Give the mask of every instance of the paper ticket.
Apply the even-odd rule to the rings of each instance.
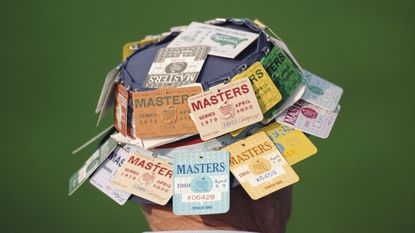
[[[142,198],[164,206],[168,202],[172,195],[172,186],[173,182],[172,177],[173,173],[172,166],[163,160],[142,155],[138,153],[131,153],[128,159],[117,172],[112,181],[113,186],[122,190],[133,194]]]
[[[276,121],[281,124],[286,125],[306,133],[322,138],[326,138],[328,137],[333,126],[339,111],[340,111],[340,104],[333,112],[325,110],[305,101],[301,99],[288,109],[276,117]]]
[[[194,215],[213,214],[224,213],[228,211],[230,206],[229,194],[230,190],[229,163],[229,153],[221,151],[205,151],[201,152],[189,152],[176,154],[173,160],[174,182],[173,207],[173,212],[177,215]]]
[[[193,46],[191,47],[163,48],[161,48],[157,53],[143,85],[144,87],[149,88],[178,87],[193,83],[195,83],[198,76],[202,68],[210,48],[206,46]]]
[[[302,99],[312,104],[327,110],[330,111],[335,111],[337,107],[341,97],[343,93],[343,89],[340,87],[311,73],[311,72],[304,70],[303,79],[307,86],[306,90],[303,95]]]
[[[291,166],[317,153],[317,148],[313,144],[302,132],[276,122],[273,122],[268,125],[260,129],[259,131],[265,132],[270,138],[286,160]]]
[[[90,183],[108,196],[119,204],[124,205],[129,198],[131,194],[122,190],[113,187],[111,182],[117,171],[128,158],[128,152],[119,146],[103,163],[96,171],[92,176],[90,180]]]
[[[278,150],[265,132],[260,132],[245,139],[241,140],[226,147],[222,150],[230,152],[230,170],[235,177],[247,192],[252,199],[256,200],[280,189],[281,189],[298,181],[299,179],[297,175]]]
[[[162,137],[186,134],[197,133],[197,130],[189,115],[190,111],[187,101],[191,96],[202,92],[202,88],[200,85],[194,86],[178,88],[163,88],[151,91],[133,92],[133,100],[135,132],[137,137],[142,139],[145,138]]]
[[[196,22],[192,22],[189,26],[174,39],[167,47],[177,47],[201,45],[210,47],[209,55],[219,56],[224,57],[230,58],[234,58],[254,41],[259,35],[254,33],[234,29],[217,26]]]
[[[250,81],[247,77],[227,84],[215,86],[207,91],[200,94],[189,97],[188,101],[193,120],[201,137],[205,141],[222,135],[263,120],[263,116]]]

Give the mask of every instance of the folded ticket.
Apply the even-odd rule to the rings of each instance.
[[[330,111],[334,111],[337,107],[341,97],[343,93],[343,89],[340,87],[311,73],[311,72],[304,70],[303,79],[307,86],[306,90],[303,95],[302,99],[312,104],[327,110]]]
[[[104,162],[91,177],[90,182],[91,184],[100,190],[119,204],[124,205],[129,198],[131,194],[122,190],[113,187],[111,183],[112,180],[118,170],[122,165],[128,158],[128,152],[119,146],[118,149],[113,152]]]
[[[276,117],[276,121],[281,124],[286,125],[309,134],[322,138],[326,138],[328,137],[333,126],[339,111],[340,111],[340,104],[333,112],[325,110],[307,102],[301,99],[288,109]]]
[[[134,145],[140,146],[144,148],[145,149],[149,149],[168,144],[186,138],[196,135],[194,134],[188,134],[176,136],[164,137],[151,138],[141,139],[139,138],[133,139],[127,136],[123,136],[121,133],[117,133],[110,136],[119,143]]]

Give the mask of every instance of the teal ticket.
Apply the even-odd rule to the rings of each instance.
[[[188,152],[175,154],[173,161],[174,182],[173,203],[173,212],[177,215],[199,215],[224,213],[228,211],[230,206],[229,195],[230,197],[230,183],[229,156],[228,152],[218,151],[204,151],[200,152]]]

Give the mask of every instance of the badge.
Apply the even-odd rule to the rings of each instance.
[[[177,215],[195,215],[226,213],[229,209],[230,203],[229,197],[230,193],[229,160],[229,155],[227,152],[211,151],[204,151],[202,152],[196,152],[180,153],[175,155],[173,160],[174,182],[173,207],[173,212]]]
[[[265,115],[266,118],[271,118],[279,112],[281,107],[287,100],[298,88],[302,83],[302,76],[300,71],[281,48],[275,46],[266,57],[261,60],[261,63],[270,75],[272,80],[277,87],[280,92],[282,96],[282,100],[275,106],[269,111]]]
[[[127,126],[128,96],[128,92],[124,87],[122,84],[117,84],[115,91],[114,112],[114,126],[122,135],[127,136]]]
[[[253,33],[245,31],[228,28],[195,22],[192,22],[189,26],[174,39],[168,46],[169,47],[199,46],[201,45],[210,47],[209,55],[211,55],[229,58],[234,58],[254,41],[258,36],[258,34]]]
[[[259,131],[265,132],[270,138],[286,160],[291,166],[317,153],[317,149],[309,139],[300,131],[294,129],[290,127],[279,124],[280,123],[273,122],[267,126],[260,129]]]
[[[192,118],[203,141],[205,141],[222,135],[246,126],[253,124],[262,120],[263,116],[251,84],[249,80],[246,78],[225,84],[216,86],[207,91],[189,98],[188,102],[191,110]]]
[[[337,107],[341,97],[343,93],[343,89],[340,87],[311,73],[311,72],[304,70],[303,78],[307,86],[306,90],[303,95],[302,99],[312,104],[329,111],[334,111]]]
[[[113,186],[135,195],[158,204],[164,205],[168,202],[172,195],[172,182],[173,184],[172,175],[173,175],[172,166],[163,160],[156,158],[144,156],[138,153],[132,153],[122,166],[118,171],[112,181]]]
[[[264,68],[258,61],[248,68],[248,69],[232,78],[231,82],[237,80],[244,78],[249,78],[251,82],[253,88],[260,107],[263,114],[265,113],[278,103],[282,98],[280,93]],[[241,133],[246,129],[242,128],[230,133],[235,137]]]
[[[297,182],[299,179],[296,173],[286,161],[265,132],[260,132],[245,139],[241,140],[226,147],[222,150],[230,152],[230,169],[232,173],[238,181],[247,192],[252,199],[256,200],[278,190]]]
[[[206,46],[194,46],[192,47],[162,48],[157,53],[143,85],[144,87],[149,88],[177,87],[182,86],[196,82],[198,76],[202,68],[210,48]]]
[[[334,112],[328,111],[306,102],[301,99],[292,106],[282,113],[276,118],[276,121],[281,124],[286,125],[309,134],[322,138],[326,138],[328,137],[340,110],[340,104]]]
[[[162,137],[185,134],[198,133],[195,126],[189,115],[190,111],[187,101],[189,97],[202,92],[200,85],[196,86],[177,88],[164,88],[150,91],[134,92],[133,95],[134,117],[135,131],[137,138],[145,138]]]
[[[124,205],[129,198],[131,194],[122,190],[113,187],[111,181],[114,176],[118,170],[122,165],[128,158],[128,152],[119,146],[118,149],[108,157],[92,176],[90,180],[90,183],[108,196],[119,204]]]

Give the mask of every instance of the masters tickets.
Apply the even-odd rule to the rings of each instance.
[[[176,215],[195,215],[224,213],[228,211],[230,206],[229,194],[230,190],[229,163],[229,153],[222,151],[203,151],[199,152],[188,152],[175,154],[173,161],[174,181],[173,210]]]
[[[163,160],[142,155],[138,153],[129,154],[129,157],[118,171],[112,181],[112,183],[115,187],[138,196],[142,198],[164,206],[168,202],[172,195],[172,177],[173,173],[171,165]]]
[[[241,140],[226,147],[223,150],[230,153],[230,170],[235,177],[247,192],[252,199],[256,200],[280,189],[297,182],[299,179],[297,175],[281,154],[267,135],[265,132],[260,132],[245,139]]]
[[[157,53],[143,86],[147,88],[177,87],[193,83],[195,82],[202,68],[210,47],[202,46],[194,46],[192,47],[164,48],[160,49]]]
[[[211,48],[209,52],[210,55],[225,57],[230,58],[234,58],[254,41],[258,36],[258,34],[245,31],[228,28],[212,25],[195,22],[193,22],[169,44],[168,47],[177,47],[201,45],[205,46],[209,46]]]
[[[196,86],[193,86],[177,88],[163,88],[150,91],[134,92],[133,97],[135,133],[137,137],[142,138],[164,137],[168,136],[185,134],[198,133],[195,126],[189,115],[190,111],[187,101],[190,97],[201,92],[202,90],[200,85]]]
[[[207,91],[200,94],[189,97],[188,101],[191,112],[192,120],[194,121],[201,138],[205,141],[222,135],[246,126],[253,124],[262,120],[263,116],[250,81],[247,77],[227,84],[216,86]]]

